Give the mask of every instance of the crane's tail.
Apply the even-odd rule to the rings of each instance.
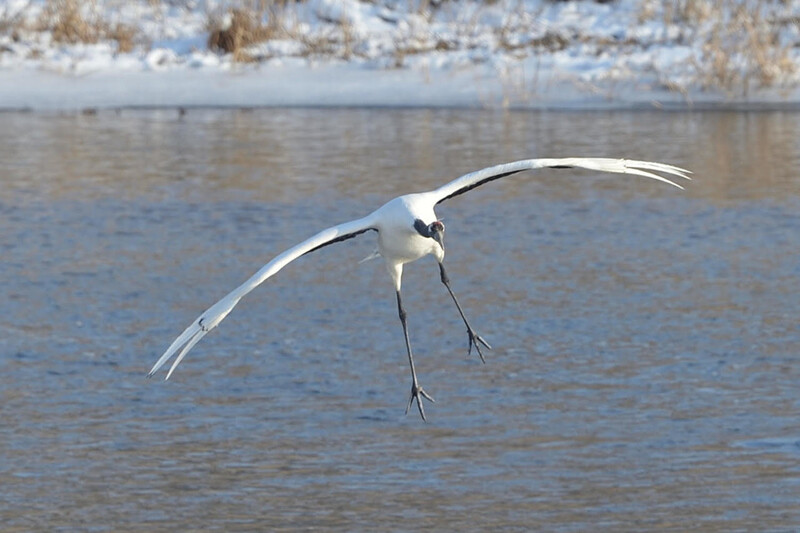
[[[241,299],[234,292],[216,303],[188,326],[181,335],[177,337],[148,373],[148,377],[153,376],[179,349],[180,352],[170,368],[165,379],[169,379],[174,370],[191,349],[198,342],[224,319]]]
[[[362,264],[362,263],[376,259],[380,257],[381,257],[380,250],[376,249],[369,255],[358,261],[358,264]]]

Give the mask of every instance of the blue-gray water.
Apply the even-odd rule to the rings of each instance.
[[[335,530],[792,531],[800,527],[800,124],[796,113],[512,113],[417,110],[190,110],[184,115],[169,110],[104,112],[94,115],[0,114],[0,395],[0,519],[3,531]],[[447,228],[447,260],[453,286],[474,326],[493,346],[485,366],[467,352],[467,335],[430,258],[406,267],[404,294],[421,383],[435,399],[423,424],[416,412],[403,415],[411,382],[392,287],[380,260],[359,264],[375,247],[371,233],[302,258],[247,297],[221,325],[192,351],[169,381],[144,378],[153,362],[192,319],[282,250],[327,226],[364,215],[396,194],[432,188],[470,170],[525,157],[628,156],[677,164],[696,172],[685,192],[648,180],[568,170],[542,172],[491,184],[439,206]]]

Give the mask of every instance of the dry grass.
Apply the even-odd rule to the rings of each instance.
[[[785,75],[793,73],[796,67],[790,58],[790,45],[780,45],[780,27],[772,24],[764,18],[760,4],[754,9],[749,9],[744,5],[736,6],[727,23],[716,21],[711,36],[702,49],[704,57],[699,58],[699,62],[707,68],[704,86],[719,86],[729,91],[739,85],[746,94],[752,82],[762,87],[772,87]]]
[[[54,42],[72,44],[81,43],[95,43],[99,41],[105,32],[105,25],[100,17],[96,14],[95,5],[91,5],[88,13],[84,13],[80,2],[76,0],[48,0],[38,20],[37,29],[41,31],[50,31]]]
[[[27,8],[22,9],[12,10],[9,5],[5,4],[0,15],[0,35],[5,34],[13,35],[12,36],[15,41],[19,38],[17,34],[18,30],[24,23],[24,19]],[[30,2],[26,5],[30,7]]]
[[[277,21],[274,9],[269,11],[263,2],[258,2],[259,6],[244,6],[231,9],[222,15],[214,14],[209,16],[208,28],[209,32],[208,45],[209,49],[232,54],[235,61],[246,62],[256,60],[245,51],[248,47],[274,38],[281,33],[281,26]]]
[[[778,86],[797,71],[797,66],[791,57],[792,43],[782,43],[781,34],[788,25],[796,23],[793,18],[774,15],[791,5],[783,0],[674,0],[664,3],[663,15],[665,24],[677,24],[684,29],[684,34],[688,40],[699,40],[699,52],[692,61],[695,72],[695,83],[705,90],[721,90],[731,95],[737,93],[747,95],[752,87],[764,88]]]
[[[347,60],[354,54],[354,49],[358,41],[351,24],[346,20],[327,20],[332,25],[320,31],[311,33],[300,29],[291,6],[295,3],[288,0],[257,0],[241,2],[222,13],[209,13],[208,29],[209,33],[208,44],[209,49],[223,53],[231,54],[235,62],[250,62],[262,60],[267,57],[253,55],[248,49],[260,43],[275,39],[288,39],[300,44],[301,51],[297,53],[303,57],[338,57]]]
[[[128,52],[133,49],[138,31],[131,26],[118,23],[112,25],[102,18],[94,2],[82,2],[78,0],[48,0],[45,5],[34,27],[35,31],[49,31],[54,42],[70,44],[85,43],[92,44],[105,40],[109,40],[117,42],[119,52]]]
[[[301,55],[304,57],[341,57],[347,60],[352,54],[352,42],[348,40],[348,35],[339,31],[333,30],[329,30],[325,32],[317,34],[302,34],[297,36],[303,48]]]

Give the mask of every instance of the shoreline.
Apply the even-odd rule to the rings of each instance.
[[[37,70],[0,71],[0,112],[96,111],[111,109],[241,109],[286,108],[490,109],[516,111],[749,111],[800,111],[800,90],[760,92],[750,98],[730,98],[720,94],[699,92],[686,95],[652,87],[646,83],[612,87],[595,86],[590,93],[569,79],[557,79],[525,94],[515,95],[488,67],[467,69],[456,72],[423,73],[413,69],[393,70],[367,70],[351,64],[330,64],[313,67],[297,66],[261,67],[238,72],[193,70],[145,71],[104,71],[77,76]]]

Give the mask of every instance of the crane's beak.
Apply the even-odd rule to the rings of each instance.
[[[443,223],[440,221],[436,221],[429,225],[430,236],[442,247],[444,251],[444,232],[445,228]]]

